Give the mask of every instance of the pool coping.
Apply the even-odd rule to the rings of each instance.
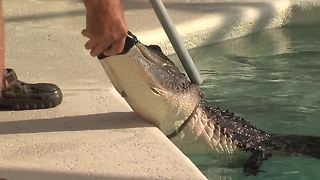
[[[234,7],[241,7],[238,13],[242,15],[241,17],[237,16],[229,15],[228,12],[218,14],[212,13],[213,14],[207,13],[200,17],[183,22],[179,22],[176,24],[176,28],[187,49],[191,49],[241,37],[252,33],[267,29],[289,26],[308,25],[320,25],[320,20],[317,11],[320,10],[320,0],[281,0],[269,2],[265,0],[250,0],[245,2],[233,1],[225,1],[231,4],[234,2]],[[170,42],[162,28],[158,28],[153,30],[139,31],[137,34],[141,41],[147,44],[158,44],[166,54],[173,54],[174,50]],[[254,4],[252,7],[245,7],[248,2]],[[222,1],[210,1],[213,7],[216,2],[224,2]]]

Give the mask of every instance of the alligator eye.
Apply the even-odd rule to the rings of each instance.
[[[182,82],[181,86],[184,88],[188,87],[187,86],[186,83]]]
[[[164,63],[160,66],[164,66],[162,67],[169,65],[166,63]]]
[[[155,94],[160,96],[160,92],[155,88],[151,87],[149,88],[151,89],[154,94],[155,92]]]

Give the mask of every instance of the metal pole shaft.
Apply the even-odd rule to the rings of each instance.
[[[154,11],[158,18],[170,41],[177,54],[188,76],[191,81],[192,82],[196,84],[201,85],[202,82],[201,77],[191,57],[180,38],[180,37],[175,27],[170,18],[162,1],[160,0],[149,0],[154,10]]]

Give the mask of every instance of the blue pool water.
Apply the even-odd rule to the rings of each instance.
[[[202,87],[205,93],[205,98],[207,102],[223,108],[227,108],[231,111],[255,124],[259,128],[269,132],[286,134],[293,133],[298,134],[320,136],[320,27],[293,27],[284,29],[274,29],[260,32],[238,39],[191,50],[190,52],[204,80]],[[251,179],[269,179],[289,180],[320,179],[320,160],[302,156],[295,157],[279,156],[274,156],[263,164],[261,173],[256,177],[247,177],[242,174],[242,165],[245,160],[246,156],[232,157],[224,157],[209,155],[204,156],[190,155],[191,159],[208,178],[216,180]]]

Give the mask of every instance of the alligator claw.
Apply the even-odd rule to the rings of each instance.
[[[261,172],[263,172],[260,168],[264,160],[266,160],[272,155],[265,154],[262,152],[253,152],[253,154],[249,157],[244,166],[243,173],[247,176],[251,176],[251,175],[255,176],[259,174]]]

